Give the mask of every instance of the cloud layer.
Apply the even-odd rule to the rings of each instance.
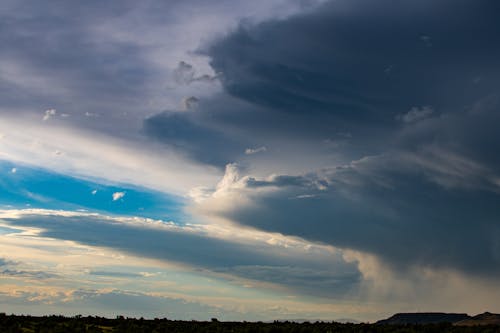
[[[500,120],[500,29],[497,16],[500,6],[495,0],[389,1],[217,1],[209,4],[196,0],[138,3],[126,1],[119,7],[92,2],[77,6],[48,6],[6,1],[2,6],[0,40],[5,47],[0,50],[0,155],[4,177],[0,177],[2,213],[0,275],[4,292],[18,282],[35,278],[60,279],[62,268],[42,267],[37,258],[18,260],[4,255],[14,242],[60,241],[83,247],[113,251],[182,267],[199,277],[191,286],[197,287],[205,277],[226,283],[296,297],[303,310],[309,296],[314,298],[317,314],[324,301],[329,311],[353,301],[366,313],[379,311],[358,304],[377,304],[387,311],[409,309],[413,304],[438,310],[438,306],[457,309],[468,300],[467,312],[486,304],[493,310],[499,306],[497,293],[500,274],[500,168],[498,124]],[[91,299],[111,307],[115,301],[133,299],[155,305],[170,304],[181,311],[216,311],[203,305],[183,306],[171,294],[161,301],[149,294],[99,288],[81,298],[82,305]],[[107,270],[93,265],[83,279],[62,294],[73,296],[94,278],[105,284],[114,279],[132,281],[157,273],[114,266]],[[243,294],[251,301],[269,299],[255,291],[248,294],[230,289],[232,302]],[[62,183],[83,191],[87,199],[61,193]],[[28,164],[53,172],[38,173],[46,182],[28,174]],[[166,222],[157,218],[171,216],[174,210],[183,221]],[[112,215],[133,212],[153,219]],[[219,305],[213,293],[205,304]],[[28,298],[43,292],[24,289]],[[46,209],[20,210],[26,204]],[[77,209],[100,209],[98,215]],[[105,197],[106,204],[88,204]]]
[[[470,274],[499,276],[499,246],[498,211],[500,164],[494,152],[500,141],[493,124],[499,121],[498,84],[500,80],[497,63],[500,56],[498,22],[491,13],[499,7],[494,1],[462,2],[455,6],[448,1],[434,2],[371,3],[367,1],[329,2],[318,10],[286,19],[241,26],[231,34],[220,39],[207,48],[214,71],[222,73],[221,80],[225,93],[200,103],[196,111],[178,115],[186,121],[217,129],[218,136],[236,133],[226,145],[215,144],[212,140],[193,141],[201,131],[191,128],[186,138],[197,148],[190,150],[196,159],[205,159],[198,151],[211,151],[218,145],[217,154],[226,154],[225,162],[244,161],[231,145],[246,141],[246,146],[267,146],[269,153],[276,152],[274,163],[274,170],[266,176],[259,167],[250,166],[244,177],[235,177],[233,167],[229,167],[221,184],[198,208],[202,214],[221,217],[245,225],[375,254],[399,269],[414,265],[446,267]],[[294,155],[302,156],[310,164],[306,172],[292,173],[288,165]],[[155,127],[167,130],[174,123],[164,116],[148,120],[146,129]],[[325,166],[328,155],[335,163]],[[261,176],[251,176],[252,168]],[[223,166],[222,160],[213,162]]]

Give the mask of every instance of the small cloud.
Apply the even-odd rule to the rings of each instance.
[[[178,84],[183,85],[188,85],[194,82],[199,82],[212,83],[218,79],[218,75],[212,75],[204,74],[200,76],[196,76],[196,72],[193,66],[187,62],[181,61],[173,72],[174,81]]]
[[[193,96],[189,96],[191,97],[187,97],[183,98],[182,102],[182,106],[184,110],[188,110],[197,107],[199,100],[199,99]]]
[[[294,197],[294,199],[302,199],[313,198],[317,196],[313,194],[302,194],[304,195],[299,195]]]
[[[47,121],[48,120],[52,117],[56,115],[57,113],[56,109],[49,109],[47,110],[46,110],[44,115],[43,117],[43,121]]]
[[[11,173],[16,173],[17,171],[17,167],[16,169],[15,167],[11,169]]]
[[[406,123],[412,123],[417,122],[426,118],[430,116],[434,111],[432,107],[428,106],[424,106],[420,108],[416,107],[412,107],[410,111],[405,114],[399,115],[395,118],[402,121]]]
[[[432,45],[431,37],[427,35],[421,35],[420,38],[421,41],[424,42],[424,43],[427,47],[431,47]]]
[[[93,195],[96,195],[97,191],[98,190],[94,190],[90,193]]]
[[[193,81],[203,82],[210,83],[214,82],[218,79],[219,75],[211,75],[205,74],[198,77],[195,77]]]
[[[384,73],[387,75],[391,74],[392,73],[394,69],[394,64],[393,66],[392,64],[388,66],[384,69]]]
[[[96,113],[89,112],[85,112],[84,116],[85,115],[87,117],[97,117],[100,116]]]
[[[125,196],[125,192],[116,192],[112,194],[113,201],[116,201],[124,197]]]
[[[146,277],[146,278],[150,277],[154,277],[159,275],[161,273],[159,272],[139,272],[139,273],[142,277]]]
[[[58,156],[63,154],[61,151],[57,150],[54,152],[54,155]]]
[[[245,150],[245,154],[248,155],[257,154],[255,153],[263,152],[267,151],[267,148],[264,146],[260,146],[262,147],[254,148],[248,148]]]
[[[173,72],[175,82],[179,84],[183,84],[186,85],[192,82],[193,79],[195,74],[195,71],[192,65],[186,62],[182,61],[181,61]]]

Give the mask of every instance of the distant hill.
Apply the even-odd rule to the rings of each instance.
[[[500,325],[500,314],[495,314],[487,312],[480,314],[468,319],[463,320],[453,323],[453,325],[460,326],[469,326],[490,325]]]
[[[448,313],[431,312],[427,313],[399,313],[394,315],[389,318],[376,322],[376,324],[405,325],[403,324],[426,324],[449,323],[454,323],[467,320],[472,318],[470,316],[464,313]]]

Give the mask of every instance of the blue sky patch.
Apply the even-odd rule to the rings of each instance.
[[[166,194],[128,185],[110,185],[89,181],[55,173],[43,169],[17,165],[3,160],[0,164],[0,172],[4,175],[0,181],[0,204],[6,208],[33,208],[74,210],[81,209],[100,212],[104,212],[108,214],[122,214],[169,220],[181,220],[185,218],[182,211],[183,198],[166,195]]]

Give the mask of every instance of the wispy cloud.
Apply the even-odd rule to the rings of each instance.
[[[252,148],[248,148],[245,150],[245,154],[250,155],[258,153],[267,151],[267,148],[264,146],[260,146],[262,147]]]

